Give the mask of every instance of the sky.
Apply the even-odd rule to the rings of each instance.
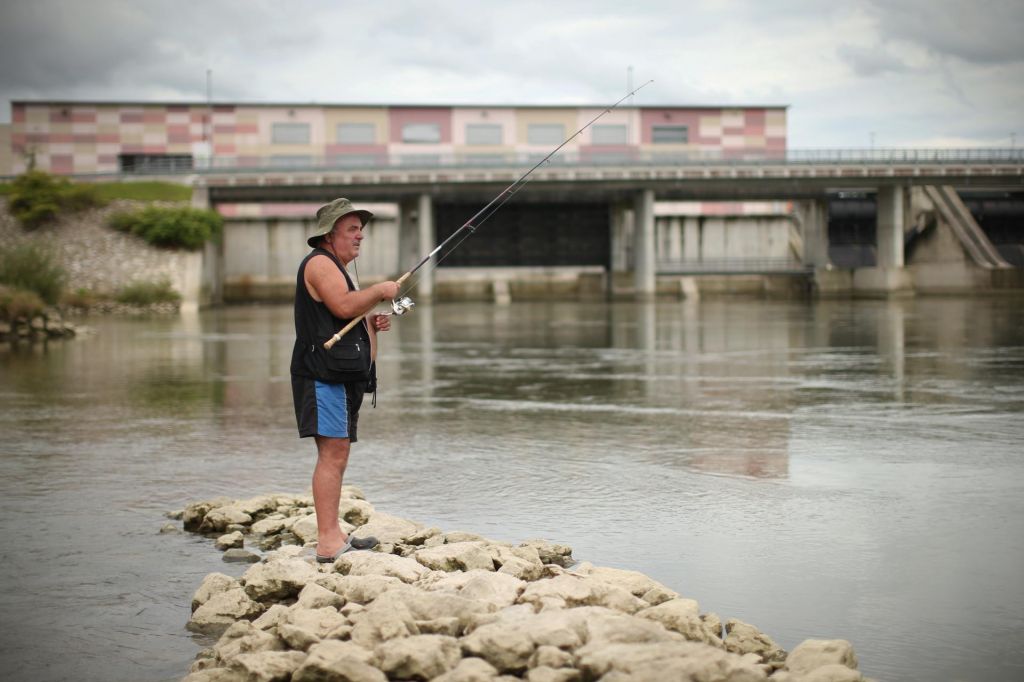
[[[426,104],[536,104],[607,105],[626,95],[627,87],[653,80],[633,100],[636,105],[787,105],[789,148],[1002,147],[1024,145],[1024,0],[781,0],[485,1],[454,0],[353,2],[346,0],[3,0],[0,4],[0,123],[9,122],[11,100],[206,101],[208,70],[215,102]]]

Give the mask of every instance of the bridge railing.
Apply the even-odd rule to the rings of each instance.
[[[618,152],[564,151],[551,158],[545,166],[560,168],[621,168],[728,166],[870,165],[877,167],[888,165],[1024,165],[1024,148],[905,148],[870,149],[856,148],[765,150],[653,151],[636,149]],[[100,173],[96,175],[170,175],[236,173],[362,171],[372,172],[451,169],[468,170],[525,170],[540,161],[546,155],[517,151],[483,154],[459,153],[452,154],[408,153],[342,154],[327,156],[299,155],[221,155],[205,158],[182,155],[132,155],[130,162],[122,162],[119,169]]]

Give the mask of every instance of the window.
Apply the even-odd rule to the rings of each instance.
[[[119,154],[120,171],[124,173],[153,173],[187,171],[193,169],[193,159],[191,155],[136,154]]]
[[[548,145],[561,143],[565,138],[564,124],[529,124],[527,131],[527,140],[528,144],[541,144]]]
[[[382,155],[372,154],[343,154],[330,157],[330,165],[348,167],[368,167],[381,166],[385,165],[384,160]]]
[[[436,123],[411,123],[403,125],[402,130],[402,141],[405,143],[439,143],[441,140],[441,134],[440,125]]]
[[[627,127],[624,125],[594,125],[592,139],[594,145],[614,145],[627,143]]]
[[[498,145],[502,144],[502,132],[500,124],[467,124],[466,129],[466,143],[472,145]]]
[[[299,168],[312,166],[312,157],[308,155],[272,155],[270,158],[270,166],[277,168]]]
[[[375,143],[376,133],[375,124],[371,123],[341,123],[336,126],[336,139],[339,144],[371,144]]]
[[[272,142],[282,144],[308,144],[310,141],[310,125],[307,123],[274,123],[272,126]]]
[[[411,154],[401,156],[400,161],[401,165],[405,166],[424,167],[438,167],[442,164],[440,155],[432,154]]]
[[[652,142],[655,144],[684,144],[688,142],[688,128],[685,126],[658,126],[656,125],[652,127]]]

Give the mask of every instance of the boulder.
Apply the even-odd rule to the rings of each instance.
[[[271,535],[279,533],[290,528],[298,519],[295,517],[287,517],[280,513],[276,513],[253,523],[250,528],[250,532],[260,535]]]
[[[262,651],[260,652],[241,654],[234,659],[231,665],[231,669],[244,673],[248,682],[288,682],[293,674],[301,665],[306,657],[304,653],[293,651]]]
[[[305,608],[297,604],[292,606],[277,628],[278,635],[294,649],[305,650],[336,632],[342,631],[347,634],[350,628],[347,619],[334,608],[329,607],[319,608]]]
[[[193,632],[208,634],[217,634],[239,620],[244,619],[252,619],[259,615],[263,609],[261,605],[251,599],[242,588],[237,588],[214,594],[193,613],[186,627]]]
[[[725,623],[726,636],[723,642],[725,649],[741,655],[751,653],[756,654],[764,663],[780,663],[786,659],[786,652],[779,647],[770,637],[751,625],[735,619],[730,619]]]
[[[292,682],[385,682],[388,678],[372,664],[374,657],[372,652],[354,643],[334,640],[326,640],[310,648],[307,657],[300,668],[293,674]]]
[[[525,679],[529,682],[579,682],[582,678],[581,673],[577,670],[570,668],[559,669],[546,666],[541,666],[528,670]]]
[[[406,584],[396,577],[372,575],[360,576],[329,574],[318,578],[316,583],[342,596],[347,604],[368,604],[387,591]]]
[[[289,607],[282,604],[274,604],[256,619],[252,623],[253,626],[262,630],[269,630],[277,628],[285,619],[289,611]]]
[[[638,611],[637,616],[661,623],[666,629],[679,633],[687,640],[700,642],[721,648],[723,644],[715,632],[699,617],[699,605],[695,600],[678,598]]]
[[[239,524],[246,525],[251,524],[252,520],[251,516],[231,505],[211,509],[204,517],[198,529],[202,533],[223,532],[230,524]]]
[[[383,544],[396,544],[405,543],[407,538],[414,536],[422,529],[421,525],[406,519],[380,512],[374,511],[367,522],[359,527],[359,536],[374,536]]]
[[[247,682],[247,677],[242,671],[216,667],[217,668],[206,668],[198,671],[192,672],[183,679],[182,682]]]
[[[467,657],[458,662],[454,669],[436,678],[431,682],[492,682],[498,675],[497,669],[482,658],[472,657]]]
[[[556,669],[573,667],[574,663],[574,657],[568,652],[556,647],[547,645],[538,646],[528,663],[530,669],[541,667],[554,668]]]
[[[637,597],[642,598],[649,594],[654,598],[663,601],[667,601],[666,596],[670,599],[677,598],[678,594],[640,572],[606,567],[594,567],[589,565],[584,574],[590,577],[626,590]],[[578,567],[572,572],[581,572]]]
[[[504,574],[511,575],[511,576],[524,581],[535,581],[540,579],[543,575],[543,564],[536,564],[516,556],[511,556],[502,561],[498,572]]]
[[[394,555],[375,552],[352,552],[341,555],[334,564],[334,570],[341,574],[357,576],[366,575],[378,575],[394,577],[406,583],[412,583],[426,575],[429,571],[424,565],[411,558],[407,558]]]
[[[494,563],[490,555],[480,542],[460,542],[424,548],[415,552],[414,556],[416,561],[430,569],[449,572],[456,571],[466,571],[476,569],[491,571],[495,570]]]
[[[464,572],[443,574],[440,578],[424,585],[426,590],[454,594],[467,599],[488,603],[500,608],[513,605],[525,587],[525,582],[510,575],[476,569]]]
[[[858,668],[858,661],[851,644],[845,640],[827,640],[809,639],[798,645],[786,658],[785,669],[798,674],[806,674],[824,666],[838,664],[853,669]]]
[[[457,639],[441,635],[417,635],[383,642],[374,649],[379,668],[391,678],[429,680],[454,668],[461,659],[461,650]]]
[[[519,600],[522,603],[534,604],[538,608],[570,608],[578,606],[602,606],[628,613],[635,613],[649,605],[625,590],[589,576],[580,576],[567,573],[548,579],[544,579],[528,583]]]
[[[342,497],[339,502],[339,508],[338,512],[339,518],[356,527],[361,526],[367,523],[374,512],[373,506],[368,502],[362,499]]]
[[[316,581],[322,574],[309,562],[299,559],[283,557],[273,559],[254,565],[243,574],[241,581],[247,594],[254,600],[286,599],[295,595],[308,583]]]
[[[462,542],[488,542],[487,538],[477,534],[463,531],[454,531],[443,534],[445,543],[450,544]]]
[[[521,544],[520,547],[532,548],[536,550],[542,562],[546,564],[555,564],[564,567],[570,566],[574,563],[571,555],[573,550],[569,546],[553,543],[540,539],[532,539]]]
[[[808,673],[799,677],[799,682],[861,682],[866,678],[863,678],[859,671],[848,667],[845,665],[836,663],[819,667]]]
[[[235,501],[230,505],[234,508],[248,515],[253,516],[262,513],[272,512],[277,509],[279,502],[278,497],[274,495],[261,495],[256,497]]]
[[[676,641],[656,643],[627,643],[605,644],[595,647],[588,645],[577,652],[580,670],[586,679],[619,680],[629,680],[637,682],[661,682],[665,680],[712,680],[723,682],[764,682],[767,678],[764,672],[755,665],[734,654],[693,642]]]
[[[225,592],[232,589],[237,589],[241,587],[238,581],[234,578],[225,574],[216,572],[206,575],[201,584],[194,594],[191,605],[191,609],[193,612],[210,599],[214,594]]]
[[[405,544],[413,546],[422,546],[428,539],[436,537],[441,537],[443,541],[443,535],[440,529],[435,527],[428,528],[421,528],[411,535],[405,538]]]
[[[218,537],[215,541],[216,548],[223,551],[234,548],[241,548],[244,543],[243,533],[236,531]]]
[[[345,604],[344,598],[337,593],[323,586],[316,583],[308,583],[300,592],[297,601],[297,605],[303,608],[312,609],[330,607],[337,610]]]
[[[198,531],[207,513],[212,509],[230,504],[231,500],[227,498],[219,498],[215,500],[197,502],[187,506],[184,511],[182,517],[184,529],[188,531]]]
[[[228,665],[240,654],[262,651],[275,651],[285,649],[282,641],[276,636],[258,628],[248,621],[238,621],[227,628],[212,649],[217,664]]]
[[[260,555],[243,549],[234,548],[225,550],[222,556],[222,561],[229,563],[257,563],[261,560]]]

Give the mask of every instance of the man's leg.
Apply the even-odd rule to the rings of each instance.
[[[346,438],[335,438],[316,436],[315,440],[318,448],[318,457],[312,480],[312,489],[318,526],[318,540],[317,553],[322,556],[331,556],[346,543],[347,537],[341,530],[338,519],[338,511],[342,481],[347,464],[350,450],[350,440]]]

